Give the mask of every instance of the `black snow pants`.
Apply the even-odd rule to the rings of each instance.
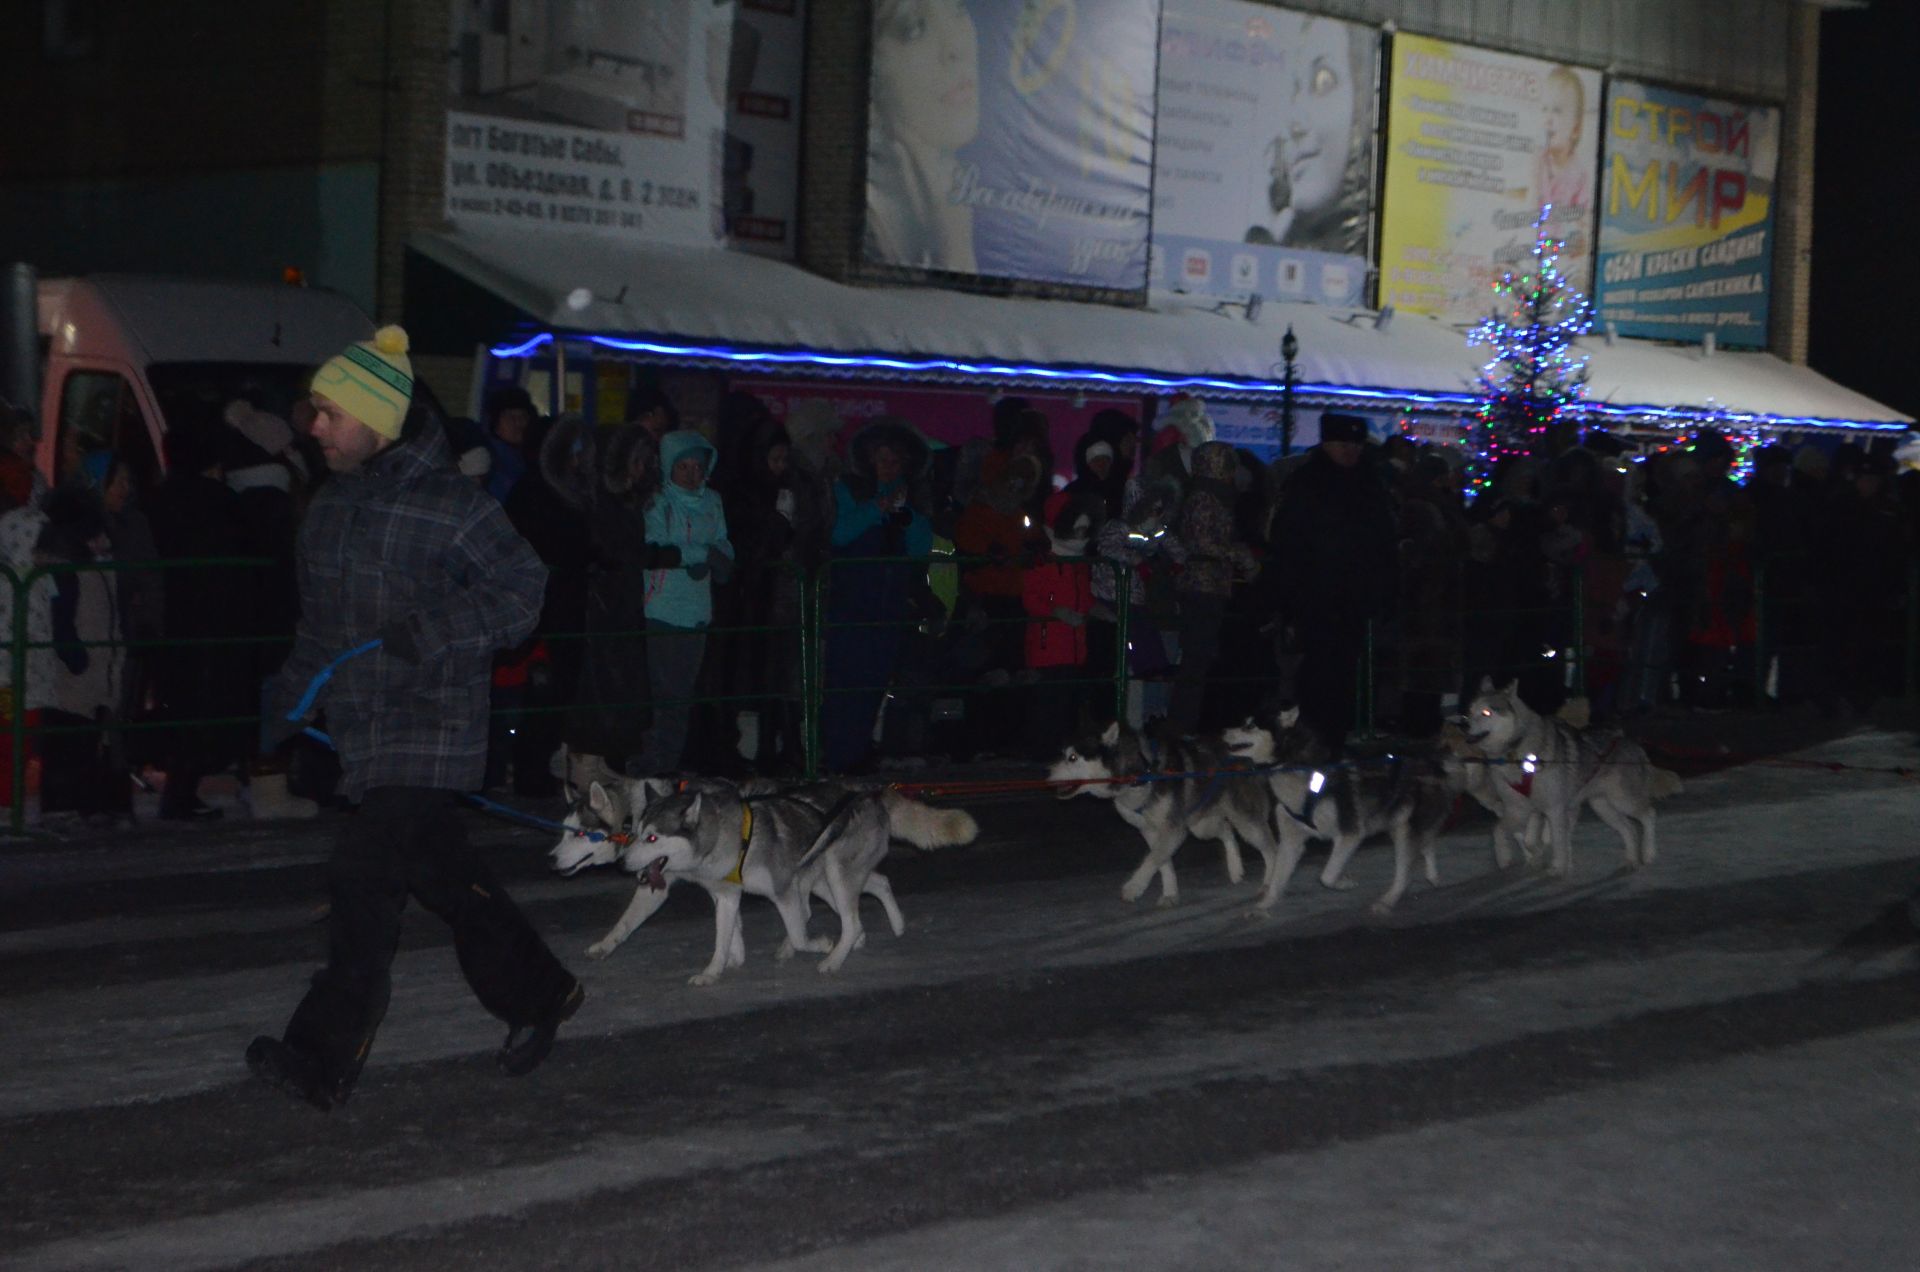
[[[1297,678],[1298,704],[1303,717],[1328,745],[1341,752],[1356,722],[1360,663],[1365,652],[1366,618],[1338,613],[1316,613],[1296,624],[1302,656]]]
[[[342,826],[327,866],[330,902],[328,959],[285,1028],[285,1044],[317,1060],[328,1079],[351,1086],[367,1056],[390,999],[389,974],[409,893],[452,928],[458,964],[480,1004],[511,1028],[534,1022],[558,1006],[575,981],[474,851],[454,813],[452,793],[427,788],[385,787],[369,790],[357,813]]]

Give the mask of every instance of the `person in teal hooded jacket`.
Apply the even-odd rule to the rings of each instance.
[[[645,512],[648,545],[678,548],[681,566],[645,572],[645,611],[648,633],[648,672],[654,703],[654,722],[641,757],[640,773],[667,773],[679,767],[687,736],[691,695],[699,675],[712,615],[712,581],[730,578],[734,558],[721,497],[706,484],[718,455],[715,447],[695,431],[679,430],[667,433],[660,443],[661,470],[667,478]]]

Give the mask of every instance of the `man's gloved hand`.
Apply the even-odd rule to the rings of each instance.
[[[1085,621],[1085,616],[1078,611],[1065,606],[1055,606],[1053,612],[1054,618],[1058,621],[1073,627],[1081,627]]]
[[[697,581],[706,579],[711,572],[711,566],[706,561],[686,566],[686,574],[691,579]]]
[[[723,584],[729,582],[733,574],[734,560],[717,547],[710,546],[707,551],[707,564],[716,582]]]
[[[383,652],[409,665],[416,665],[420,662],[422,653],[406,620],[397,620],[384,625],[376,634]]]

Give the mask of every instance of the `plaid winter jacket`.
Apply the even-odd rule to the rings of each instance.
[[[380,453],[355,472],[335,475],[315,497],[299,534],[297,558],[301,613],[294,649],[278,678],[274,700],[282,713],[299,700],[314,675],[336,656],[372,638],[390,624],[403,622],[421,656],[416,666],[380,649],[341,663],[317,699],[343,767],[343,793],[358,800],[371,787],[403,785],[472,791],[482,780],[486,755],[490,660],[493,651],[518,644],[533,630],[541,609],[547,571],[531,548],[512,528],[498,503],[455,469],[441,429],[429,426],[422,434]]]

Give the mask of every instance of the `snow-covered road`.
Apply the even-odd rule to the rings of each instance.
[[[0,1256],[10,1268],[219,1267],[278,1257],[298,1266],[446,1267],[498,1248],[511,1266],[1023,1267],[1912,1267],[1920,1087],[1912,1079],[1920,1000],[1910,951],[1844,966],[1819,957],[1835,938],[1920,878],[1920,785],[1881,774],[1764,764],[1700,777],[1661,811],[1661,861],[1625,876],[1611,831],[1584,820],[1571,881],[1493,875],[1483,822],[1445,838],[1440,889],[1416,885],[1390,921],[1365,917],[1391,866],[1384,848],[1361,852],[1353,893],[1322,892],[1305,869],[1270,920],[1248,918],[1253,883],[1228,884],[1216,850],[1191,845],[1181,858],[1183,906],[1123,906],[1117,888],[1140,851],[1109,810],[1090,801],[983,813],[990,833],[958,862],[890,861],[908,933],[876,931],[835,978],[770,958],[779,932],[769,907],[747,907],[748,965],[709,990],[685,984],[711,951],[711,923],[690,905],[668,910],[603,964],[580,955],[622,909],[629,886],[617,877],[531,878],[513,887],[593,993],[546,1068],[524,1084],[497,1078],[486,1059],[502,1032],[467,996],[437,923],[413,913],[387,1024],[352,1105],[327,1119],[246,1083],[239,1053],[290,1010],[317,946],[311,867],[324,850],[317,834],[234,835],[175,858],[146,846],[17,855],[1,874],[19,922],[0,936],[0,996],[10,1028],[0,1113],[10,1217],[0,1223]],[[1863,731],[1808,755],[1871,769],[1913,762],[1906,738]],[[528,859],[546,847],[532,831],[489,833]],[[64,899],[37,923],[20,898],[36,891]],[[114,913],[83,902],[110,882]]]

